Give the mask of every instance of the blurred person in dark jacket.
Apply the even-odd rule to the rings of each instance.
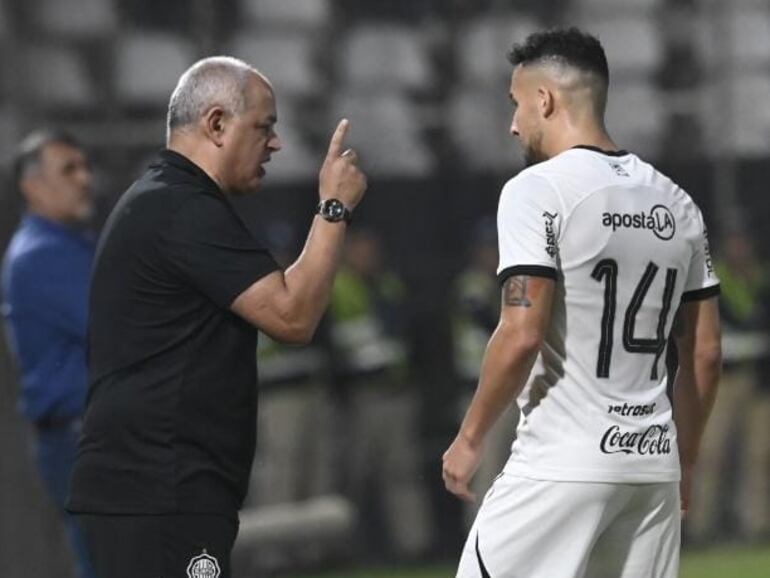
[[[38,468],[45,487],[61,511],[77,560],[80,577],[94,577],[82,536],[73,518],[63,512],[81,424],[87,388],[86,341],[88,286],[94,252],[94,240],[86,229],[94,209],[92,194],[92,173],[85,150],[70,134],[54,131],[40,131],[31,134],[20,143],[14,165],[15,181],[26,203],[26,210],[5,254],[2,273],[3,311],[8,338],[17,362],[21,381],[20,409],[34,427]]]
[[[363,535],[366,548],[383,541],[382,548],[375,555],[411,558],[423,555],[429,546],[428,498],[421,474],[422,450],[417,418],[419,400],[417,392],[410,386],[404,310],[406,288],[397,275],[386,267],[383,248],[379,237],[372,230],[354,229],[348,239],[341,268],[333,288],[328,320],[337,388],[341,388],[346,399],[347,457],[342,461],[344,484],[350,497],[360,507]]]
[[[770,307],[770,277],[767,266],[757,254],[754,244],[740,223],[731,223],[714,265],[721,282],[720,314],[723,321],[724,368],[719,397],[703,441],[700,466],[702,473],[695,488],[698,505],[688,517],[689,538],[696,542],[706,542],[726,537],[725,515],[732,517],[739,536],[753,540],[770,536]],[[734,480],[731,471],[736,457],[739,465],[738,475]]]

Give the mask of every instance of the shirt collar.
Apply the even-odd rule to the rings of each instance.
[[[158,154],[156,158],[150,165],[150,167],[157,167],[170,166],[194,176],[207,190],[218,193],[222,192],[220,188],[214,180],[199,166],[182,154],[170,149],[162,149]]]
[[[93,234],[87,230],[81,229],[61,223],[31,212],[26,212],[22,218],[23,224],[45,230],[57,234],[84,240],[89,242],[93,242]]]
[[[582,149],[591,151],[610,156],[616,157],[628,155],[630,153],[624,149],[612,151],[605,150],[595,146],[589,145],[577,145],[570,148],[575,149]]]

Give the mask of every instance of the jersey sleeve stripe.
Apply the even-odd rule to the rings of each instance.
[[[539,265],[518,265],[514,266],[508,267],[498,273],[498,279],[502,285],[509,277],[516,275],[524,275],[549,278],[555,280],[557,279],[557,270],[551,267]]]
[[[719,295],[721,291],[719,283],[716,285],[701,289],[689,291],[682,294],[681,302],[687,302],[707,299]]]

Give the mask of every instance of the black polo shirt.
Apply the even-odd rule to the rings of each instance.
[[[264,246],[252,236],[217,185],[199,167],[180,154],[165,149],[135,184],[124,194],[109,217],[99,242],[92,280],[89,323],[90,385],[84,428],[74,470],[69,505],[72,512],[150,514],[173,513],[217,513],[235,515],[245,495],[255,447],[257,398],[256,389],[256,330],[228,309],[234,299],[257,280],[279,268]]]

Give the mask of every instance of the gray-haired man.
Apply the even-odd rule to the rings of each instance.
[[[199,61],[182,76],[169,104],[168,147],[121,199],[107,222],[98,247],[91,292],[89,398],[69,504],[82,523],[97,574],[102,578],[146,576],[229,576],[230,551],[237,532],[237,512],[245,494],[254,448],[256,406],[254,354],[258,328],[280,342],[308,342],[327,304],[350,213],[363,196],[367,180],[357,166],[355,152],[342,149],[348,122],[342,121],[333,136],[319,177],[321,202],[301,256],[283,272],[263,245],[255,239],[235,213],[227,197],[256,191],[265,175],[264,164],[282,147],[275,131],[277,117],[274,91],[266,78],[243,62],[225,56]]]

